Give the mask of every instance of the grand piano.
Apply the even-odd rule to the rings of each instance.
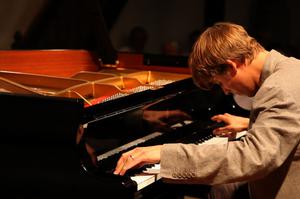
[[[82,198],[168,198],[183,195],[188,186],[166,184],[159,174],[159,164],[149,165],[129,171],[125,176],[117,176],[112,173],[120,154],[135,147],[176,142],[201,144],[220,140],[212,135],[212,129],[219,125],[212,122],[209,118],[214,114],[227,112],[240,115],[247,115],[248,111],[243,109],[233,100],[232,96],[225,96],[219,88],[209,91],[201,91],[194,84],[185,62],[186,58],[178,56],[168,56],[168,66],[155,64],[163,57],[145,54],[118,53],[112,57],[107,51],[103,54],[93,50],[56,50],[52,49],[42,50],[18,50],[0,50],[0,64],[1,140],[0,148],[1,154],[0,179],[2,193],[10,198],[51,198],[55,197]],[[109,54],[109,58],[100,57]],[[208,188],[203,185],[203,192]],[[112,59],[112,63],[105,62]]]

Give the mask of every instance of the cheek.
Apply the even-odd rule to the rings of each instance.
[[[235,81],[232,81],[228,79],[229,80],[224,80],[222,83],[223,87],[230,89],[232,89],[237,86],[234,82]]]

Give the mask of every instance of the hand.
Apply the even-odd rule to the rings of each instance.
[[[114,174],[123,176],[126,172],[128,170],[132,168],[137,168],[142,166],[146,164],[150,164],[159,163],[160,161],[160,153],[162,145],[158,145],[156,146],[142,147],[138,147],[134,149],[123,154],[122,155],[120,159],[118,160],[117,165],[115,169]]]
[[[181,121],[188,120],[192,119],[191,118],[188,114],[180,110],[165,110],[161,111],[151,110],[145,110],[143,114],[143,118],[154,130],[158,130],[169,131],[172,124],[175,124]]]
[[[225,122],[226,124],[225,126],[217,128],[213,130],[213,134],[220,136],[230,137],[231,136],[235,136],[236,133],[244,130],[248,128],[249,122],[249,118],[242,117],[238,116],[230,115],[232,114],[224,113],[226,114],[222,114],[216,115],[211,118],[213,121],[220,122]]]

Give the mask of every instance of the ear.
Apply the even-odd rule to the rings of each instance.
[[[235,76],[235,73],[236,75],[238,69],[240,65],[237,61],[233,60],[228,60],[226,61],[227,63],[227,71],[228,75],[232,76],[231,77]]]

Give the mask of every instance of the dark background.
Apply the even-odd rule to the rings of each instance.
[[[58,1],[52,0],[14,0],[8,1],[0,0],[1,21],[0,32],[1,36],[0,43],[0,49],[85,49],[97,51],[104,60],[114,59],[112,52],[127,44],[128,33],[136,25],[144,27],[149,35],[143,52],[160,54],[165,53],[162,46],[167,42],[175,44],[177,54],[187,56],[194,38],[191,33],[199,34],[206,27],[218,21],[230,21],[243,25],[249,32],[253,36],[269,50],[273,48],[292,56],[299,57],[300,31],[298,24],[300,3],[296,0],[187,0],[130,0],[62,0]]]

